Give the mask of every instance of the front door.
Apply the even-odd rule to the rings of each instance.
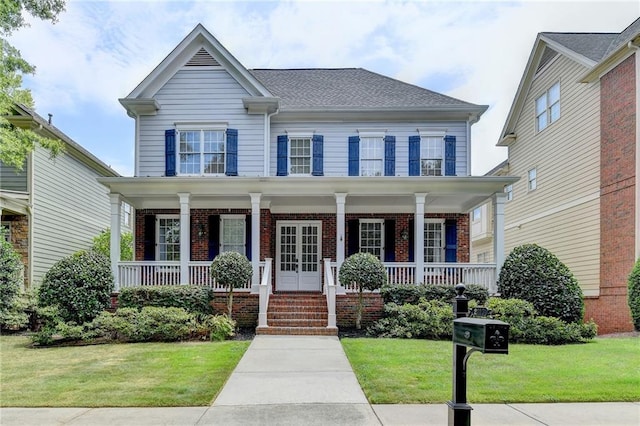
[[[277,221],[277,250],[276,291],[321,291],[321,221]]]

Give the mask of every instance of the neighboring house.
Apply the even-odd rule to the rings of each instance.
[[[268,292],[338,292],[337,299],[327,296],[330,328],[351,304],[351,285],[332,286],[344,258],[360,250],[372,253],[386,264],[390,282],[478,283],[495,290],[496,264],[469,265],[469,210],[489,200],[503,206],[503,187],[517,180],[512,177],[470,177],[470,128],[488,107],[468,103],[362,69],[246,69],[200,24],[120,103],[136,121],[135,178],[100,178],[110,190],[113,204],[125,198],[135,209],[135,262],[118,262],[117,241],[112,241],[112,263],[119,287],[160,284],[218,285],[209,278],[210,261],[220,252],[234,250],[247,255],[254,267],[254,277],[245,290],[249,294],[260,293],[259,323],[265,327]],[[501,231],[496,231],[498,245],[502,243]],[[120,222],[114,216],[112,228]]]
[[[585,297],[586,310],[585,319],[595,319],[601,333],[633,330],[627,300],[627,278],[640,252],[638,197],[639,140],[640,64],[638,57],[640,42],[640,18],[621,33],[540,33],[536,40],[498,144],[508,147],[508,174],[524,177],[509,188],[505,211],[505,249],[507,254],[515,247],[525,243],[536,243],[548,249],[570,268],[579,282]],[[484,243],[478,239],[473,245]]]
[[[104,187],[96,181],[96,177],[118,177],[117,173],[36,113],[20,105],[16,105],[13,114],[7,118],[11,124],[17,127],[30,129],[43,136],[61,140],[64,144],[64,151],[52,160],[48,151],[37,145],[27,159],[22,172],[0,163],[0,206],[2,226],[8,229],[8,239],[20,255],[25,266],[25,287],[32,287],[40,284],[44,275],[54,263],[78,250],[90,248],[93,238],[110,225],[110,207],[109,196]]]

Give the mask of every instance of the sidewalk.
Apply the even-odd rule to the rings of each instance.
[[[315,336],[256,336],[221,392],[211,407],[151,408],[0,408],[0,425],[110,425],[302,425],[446,425],[448,413],[447,404],[419,405],[370,405],[359,385],[337,337]],[[520,404],[472,404],[471,423],[475,426],[517,425],[582,426],[640,426],[640,403]]]

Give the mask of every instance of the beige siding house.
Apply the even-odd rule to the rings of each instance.
[[[50,158],[48,151],[37,146],[28,159],[22,172],[0,163],[1,180],[0,185],[0,206],[3,227],[8,229],[8,238],[20,254],[25,265],[25,287],[40,285],[44,275],[54,263],[78,250],[90,248],[93,238],[110,225],[111,208],[107,190],[96,181],[98,177],[115,177],[120,175],[34,112],[21,106],[16,106],[14,115],[8,118],[14,125],[31,129],[47,137],[59,139],[65,143],[65,151],[54,159]],[[125,224],[125,229],[130,229],[130,224]]]

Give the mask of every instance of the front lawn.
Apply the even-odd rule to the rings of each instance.
[[[29,339],[21,336],[0,336],[0,407],[114,407],[137,406],[208,406],[218,393],[248,347],[250,341],[120,344],[68,347],[31,348]]]
[[[598,338],[587,344],[551,346],[511,344],[507,355],[473,353],[468,360],[467,396],[469,403],[540,402],[640,401],[640,338]],[[451,399],[452,377],[452,342],[445,341],[386,339],[346,338],[341,340],[345,352],[369,401],[374,404],[425,403],[443,403]]]

